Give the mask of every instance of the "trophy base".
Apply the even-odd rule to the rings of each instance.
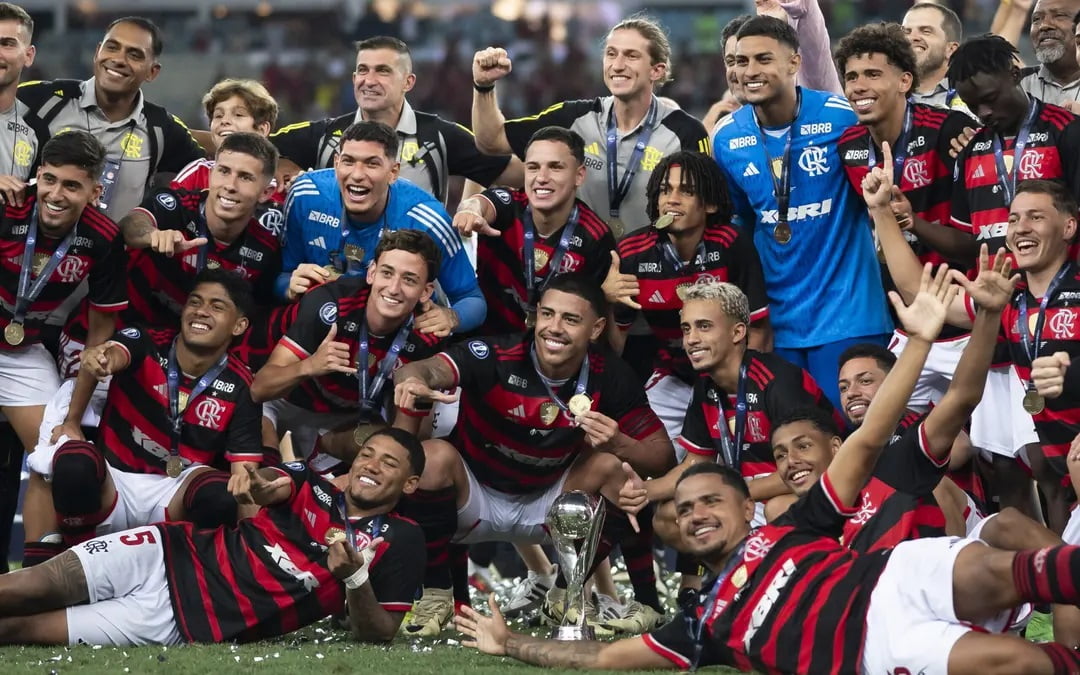
[[[572,641],[595,640],[595,631],[593,627],[586,624],[581,626],[573,625],[565,625],[557,627],[551,634],[551,639],[561,641]]]

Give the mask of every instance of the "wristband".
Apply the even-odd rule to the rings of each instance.
[[[485,93],[493,91],[495,87],[494,83],[487,85],[480,85],[474,82],[473,86],[476,92]]]
[[[343,580],[347,590],[355,590],[367,583],[369,577],[369,573],[367,565],[364,565],[351,575]]]

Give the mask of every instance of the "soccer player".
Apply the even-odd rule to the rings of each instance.
[[[270,196],[277,151],[264,137],[254,133],[235,133],[225,137],[217,150],[209,177],[209,189],[196,191],[170,187],[157,189],[138,207],[120,221],[126,244],[132,250],[129,279],[130,308],[127,321],[144,326],[160,328],[174,326],[197,274],[206,268],[232,271],[251,283],[258,303],[267,310],[274,302],[273,285],[281,270],[281,247],[275,233],[258,221],[258,207]]]
[[[479,232],[477,276],[488,305],[487,318],[481,330],[486,335],[520,332],[535,324],[536,303],[547,283],[560,273],[580,272],[601,283],[608,270],[607,262],[616,242],[605,222],[575,196],[586,176],[584,141],[576,132],[560,127],[545,127],[533,134],[525,153],[525,189],[517,190],[497,187],[465,200],[459,205],[453,224],[464,237]]]
[[[193,161],[204,156],[204,151],[179,119],[167,113],[165,109],[146,100],[141,90],[143,84],[154,80],[160,74],[163,43],[160,28],[144,17],[127,16],[112,21],[93,56],[93,77],[86,81],[60,80],[24,83],[18,90],[18,97],[28,108],[25,119],[42,144],[61,131],[82,130],[95,135],[107,149],[107,156],[101,177],[102,193],[96,204],[116,221],[140,204],[153,178],[160,172],[175,173]]]
[[[384,429],[370,436],[345,475],[328,482],[297,462],[240,474],[231,489],[236,496],[263,506],[256,516],[230,528],[199,529],[188,523],[163,523],[110,534],[84,542],[42,566],[0,576],[0,643],[71,645],[80,644],[125,645],[248,642],[285,634],[347,608],[353,638],[382,644],[391,640],[421,581],[425,548],[419,527],[392,511],[401,495],[413,492],[424,468],[424,452],[417,439],[400,430]]]
[[[464,645],[549,667],[652,669],[689,669],[722,663],[746,671],[805,673],[878,672],[931,672],[955,675],[994,672],[1070,673],[1080,666],[1080,658],[1068,647],[1054,643],[1037,645],[1013,636],[993,635],[979,630],[1022,601],[1077,602],[1073,579],[1080,577],[1080,548],[1065,546],[1015,553],[956,538],[935,538],[904,542],[895,549],[859,555],[838,544],[844,524],[856,510],[858,495],[900,417],[928,350],[943,322],[952,293],[942,269],[933,280],[926,269],[917,299],[906,309],[895,295],[896,310],[913,338],[881,388],[862,426],[837,448],[836,458],[819,482],[779,520],[752,533],[746,525],[754,509],[745,484],[730,468],[710,463],[691,468],[682,478],[676,490],[680,529],[687,544],[716,575],[698,605],[655,633],[611,643],[559,642],[511,633],[491,599],[492,618],[466,608],[456,623],[468,638]],[[781,426],[772,441],[779,449],[793,443],[827,445],[828,437],[806,421]],[[887,209],[889,191],[877,191],[882,210]]]
[[[963,41],[963,25],[953,9],[934,2],[917,2],[905,14],[902,21],[903,29],[914,51],[916,59],[916,80],[911,87],[910,96],[912,102],[956,110],[970,114],[964,102],[950,86],[946,76],[951,56]]]
[[[228,348],[247,328],[253,300],[247,283],[231,272],[210,269],[197,276],[176,327],[169,330],[148,330],[130,326],[119,331],[108,342],[83,350],[80,369],[64,422],[51,433],[55,451],[40,450],[31,455],[31,469],[51,480],[53,500],[64,544],[71,545],[91,537],[164,520],[188,520],[203,528],[236,523],[237,505],[226,489],[230,476],[258,467],[263,458],[260,429],[262,409],[250,397],[251,372]],[[97,382],[112,377],[94,446],[64,440],[83,441],[80,423]]]
[[[356,122],[343,131],[332,169],[309,172],[292,184],[286,204],[286,236],[283,255],[283,271],[276,286],[280,296],[294,301],[311,288],[341,274],[365,274],[380,235],[387,230],[414,229],[426,232],[439,245],[441,262],[438,281],[451,306],[445,308],[430,301],[423,303],[423,314],[416,323],[418,330],[444,337],[453,332],[466,332],[479,326],[485,317],[485,303],[459,235],[441,203],[407,180],[397,181],[400,165],[396,158],[398,138],[393,129],[381,122]]]
[[[652,409],[658,414],[672,440],[680,435],[696,375],[684,348],[679,316],[685,295],[696,285],[729,280],[747,295],[750,308],[748,344],[752,349],[769,349],[768,306],[760,262],[749,234],[731,225],[731,204],[721,172],[712,158],[697,152],[679,151],[662,159],[647,184],[648,216],[656,224],[626,237],[619,244],[618,255],[614,257],[604,288],[608,301],[617,304],[614,314],[615,329],[607,331],[617,351],[621,351],[627,332],[640,313],[661,345],[646,389]]]
[[[37,170],[37,184],[26,188],[20,205],[6,204],[0,235],[0,257],[9,262],[3,269],[1,286],[3,339],[0,343],[1,410],[14,429],[25,448],[34,448],[45,406],[60,385],[56,363],[41,341],[45,322],[87,281],[89,303],[87,344],[98,345],[116,330],[116,315],[127,306],[125,287],[125,255],[118,225],[91,206],[102,190],[97,179],[105,160],[105,148],[86,132],[71,132],[49,140],[42,149],[41,165]],[[50,532],[52,516],[47,487],[38,477],[31,476],[24,511],[27,543],[25,564],[40,561],[33,550],[37,540]]]
[[[1074,20],[1080,9],[1080,3],[1076,0],[1038,0],[1033,9],[1029,28],[1032,45],[1039,67],[1026,70],[1020,85],[1029,95],[1047,103],[1062,106],[1075,113],[1080,112],[1080,66],[1077,61],[1074,39]]]
[[[938,264],[951,260],[957,268],[966,269],[975,258],[977,248],[969,231],[957,228],[950,219],[955,161],[949,156],[950,142],[972,122],[966,114],[906,100],[919,83],[917,59],[900,25],[880,23],[857,28],[841,40],[835,55],[837,68],[844,75],[845,93],[860,122],[843,133],[838,147],[849,181],[859,190],[864,176],[881,162],[881,144],[887,141],[894,150],[893,180],[899,191],[894,196],[898,219],[905,228],[905,237],[922,261]],[[923,411],[942,397],[968,341],[966,332],[946,325],[928,360],[926,367],[910,403],[913,410]],[[907,338],[899,329],[893,336],[889,347],[899,354]],[[885,274],[886,291],[894,286]]]
[[[670,61],[671,51],[667,35],[655,21],[641,15],[619,21],[609,32],[604,42],[603,77],[611,96],[556,103],[537,115],[506,121],[497,104],[496,82],[509,74],[513,65],[505,49],[489,47],[476,53],[473,62],[474,87],[472,121],[477,147],[488,154],[513,153],[523,158],[528,141],[537,130],[552,125],[573,129],[586,143],[586,178],[579,191],[580,198],[607,222],[616,238],[647,226],[644,186],[659,160],[678,149],[708,152],[708,136],[702,124],[685,112],[660,100],[652,92],[672,78]]]
[[[425,513],[416,513],[426,533],[430,554],[438,554],[449,539],[459,544],[497,540],[539,544],[545,537],[543,526],[548,508],[560,493],[579,489],[615,500],[623,480],[622,460],[645,475],[664,473],[674,464],[674,452],[661,424],[649,407],[643,388],[625,363],[591,344],[604,334],[608,308],[599,285],[578,273],[556,276],[539,299],[535,329],[529,333],[463,341],[430,359],[407,364],[395,372],[395,402],[399,410],[416,410],[427,401],[446,401],[450,396],[436,391],[462,387],[458,423],[448,440],[436,439],[424,442],[429,464],[420,484]],[[412,635],[436,635],[454,612],[445,553],[429,565],[424,595],[414,608],[407,630]],[[606,546],[630,529],[626,518],[613,508],[608,508]],[[553,589],[545,606],[549,617],[560,619],[561,595]],[[603,550],[597,554],[597,562],[607,555]]]
[[[351,276],[321,285],[303,296],[296,316],[251,385],[254,400],[265,403],[264,412],[280,431],[292,430],[293,446],[307,456],[312,454],[319,433],[347,426],[350,434],[370,434],[377,425],[394,418],[387,405],[392,398],[391,373],[405,363],[435,355],[440,338],[416,330],[417,309],[431,297],[439,267],[439,250],[429,236],[417,230],[386,231],[379,241],[366,277]],[[339,460],[328,446],[322,446],[330,453],[309,456],[309,465],[318,472],[332,470]],[[355,448],[364,440],[358,436]]]
[[[720,122],[714,134],[713,153],[726,179],[739,225],[751,232],[763,266],[776,354],[810,372],[836,405],[839,396],[835,388],[837,356],[851,343],[879,341],[884,344],[891,329],[864,208],[845,179],[836,145],[843,131],[858,121],[845,98],[795,86],[800,64],[798,37],[789,25],[772,17],[754,17],[739,30],[735,68],[747,104]]]
[[[301,170],[328,168],[334,165],[334,154],[340,147],[344,130],[350,125],[364,120],[383,123],[395,130],[398,140],[395,160],[401,163],[401,176],[433,195],[438,202],[446,203],[449,199],[448,181],[451,176],[462,176],[482,185],[520,185],[522,178],[521,161],[506,154],[491,156],[479,153],[470,130],[433,114],[415,111],[405,96],[416,84],[410,50],[402,40],[387,36],[376,36],[357,42],[356,67],[351,78],[358,109],[339,117],[288,125],[273,133],[271,138],[282,154],[281,176],[294,176]]]

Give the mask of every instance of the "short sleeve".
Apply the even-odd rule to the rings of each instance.
[[[497,378],[497,358],[493,341],[489,338],[475,338],[456,343],[437,355],[437,358],[443,358],[454,372],[456,385],[468,390],[483,391],[494,385]]]
[[[843,534],[843,529],[849,518],[858,511],[858,507],[849,509],[844,507],[831,485],[828,473],[824,473],[818,482],[813,485],[810,490],[772,524],[778,525],[791,524],[797,529],[837,539]]]
[[[583,115],[600,109],[600,99],[583,99],[556,103],[535,115],[509,120],[504,123],[504,131],[514,153],[520,158],[524,159],[525,150],[532,135],[541,128],[549,126],[556,126],[570,128],[577,119]]]
[[[95,261],[88,278],[88,297],[91,309],[103,312],[117,312],[126,309],[128,305],[127,272],[127,254],[122,237],[118,235],[108,243],[105,255]]]
[[[751,321],[757,321],[767,316],[769,304],[761,262],[755,246],[748,232],[740,229],[733,246],[733,252],[736,265],[733,281],[747,296],[749,303]]]
[[[246,384],[238,398],[236,408],[228,427],[228,447],[225,453],[225,459],[230,462],[244,462],[261,463],[263,459],[263,448],[261,434],[262,412],[262,404],[255,403],[252,399]]]
[[[889,444],[882,453],[875,468],[874,476],[896,490],[920,497],[931,494],[947,471],[949,464],[948,457],[943,463],[936,462],[930,455],[923,426],[925,417],[917,424],[913,424],[906,429],[899,439]]]
[[[153,219],[155,226],[158,230],[184,230],[186,223],[185,211],[180,192],[169,187],[163,187],[151,191],[143,200],[137,209],[147,214]]]
[[[705,382],[703,377],[699,377],[695,383],[692,396],[685,414],[682,431],[675,441],[688,452],[704,456],[715,457],[716,453],[715,444],[705,415],[704,408],[707,400],[705,392]]]
[[[385,545],[384,551],[373,564],[370,575],[372,591],[382,608],[390,612],[405,612],[410,611],[418,589],[422,586],[426,562],[426,550],[422,534],[416,525],[399,520],[393,524],[395,531],[392,541]]]
[[[180,119],[173,115],[169,115],[164,130],[164,146],[155,172],[178,173],[190,163],[205,157],[206,153],[192,135],[189,129]]]
[[[622,433],[636,440],[641,440],[663,428],[662,424],[650,406],[645,390],[629,366],[617,357],[611,356],[605,359],[603,374],[604,382],[598,411],[616,421]]]
[[[450,175],[462,176],[485,186],[491,185],[505,170],[511,159],[511,155],[485,155],[477,149],[474,135],[466,127],[440,119],[440,127],[446,146],[448,171]]]
[[[327,119],[315,121],[306,121],[286,126],[271,134],[269,139],[278,150],[281,157],[291,161],[304,170],[316,169],[318,160],[317,153],[322,138],[326,132],[327,126]]]
[[[330,331],[330,327],[337,322],[338,314],[337,300],[328,288],[329,284],[322,284],[302,296],[295,319],[288,328],[280,343],[302,360],[307,358],[314,353]]]
[[[481,195],[491,204],[495,212],[495,216],[492,225],[497,230],[504,231],[512,225],[519,216],[519,211],[515,197],[515,191],[504,187],[494,187],[483,191]]]
[[[968,200],[968,190],[966,186],[967,164],[970,159],[970,152],[971,144],[969,144],[955,161],[953,176],[956,189],[952,190],[952,198],[950,208],[950,218],[952,225],[963,232],[974,233],[971,215],[970,204]]]
[[[135,367],[153,351],[153,345],[150,337],[141,327],[130,326],[117,331],[108,341],[120,346],[127,354],[129,359],[129,369]]]

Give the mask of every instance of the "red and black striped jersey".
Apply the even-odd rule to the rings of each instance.
[[[104,214],[92,207],[86,207],[74,226],[74,236],[65,256],[56,267],[37,298],[27,308],[24,325],[25,336],[21,345],[13,346],[0,339],[0,350],[7,351],[22,349],[39,341],[41,331],[46,319],[62,308],[83,282],[87,282],[89,307],[102,312],[120,312],[128,306],[125,267],[127,257],[118,226]],[[16,305],[19,276],[23,263],[30,218],[37,204],[36,187],[30,186],[27,190],[23,206],[5,205],[0,223],[0,330],[11,322]],[[63,240],[46,236],[38,227],[32,264],[35,272],[42,269]]]
[[[923,425],[928,414],[909,413],[902,420],[878,461],[873,474],[861,494],[857,512],[845,524],[842,543],[859,553],[894,547],[905,540],[945,535],[945,517],[931,494],[947,471],[949,459],[939,462],[930,455]]]
[[[170,258],[146,249],[131,252],[128,283],[131,304],[125,318],[132,324],[168,329],[176,325],[198,271],[199,249],[191,249],[183,255]],[[208,229],[205,235],[209,240],[205,264],[236,272],[251,283],[257,302],[265,312],[274,304],[273,283],[281,271],[281,244],[276,234],[253,217],[240,236],[230,244],[217,243]],[[201,236],[200,228],[206,226],[203,211],[207,193],[162,188],[149,195],[137,210],[148,215],[159,230],[175,230],[183,232],[189,240]]]
[[[1064,389],[1059,397],[1045,399],[1045,409],[1040,413],[1032,416],[1047,463],[1068,482],[1066,459],[1070,445],[1080,428],[1080,368],[1071,367],[1066,370]],[[1043,331],[1037,355],[1044,356],[1066,351],[1073,359],[1080,360],[1080,272],[1075,263],[1070,263],[1070,268],[1048,303]],[[1031,360],[1025,348],[1020,330],[1025,330],[1032,341],[1041,299],[1033,297],[1022,280],[1002,314],[1002,337],[1007,345],[1009,357],[1022,381],[1028,383],[1031,372]],[[1028,326],[1021,326],[1019,307],[1021,296],[1027,296]],[[973,308],[969,297],[969,313],[974,316]]]
[[[479,236],[477,254],[477,279],[487,303],[488,313],[480,334],[503,334],[525,330],[525,309],[530,303],[524,277],[524,215],[529,203],[525,191],[495,187],[480,193],[493,207],[496,215],[492,226],[501,232],[500,236]],[[546,280],[555,275],[576,272],[585,274],[602,284],[610,265],[610,251],[615,248],[615,240],[607,224],[580,200],[576,200],[578,218],[572,238],[557,270],[551,270],[551,259],[565,230],[566,224],[548,237],[536,236],[533,261],[543,261],[538,270],[534,265],[530,271]]]
[[[261,509],[255,517],[240,521],[235,528],[197,529],[189,524],[157,524],[163,539],[166,571],[171,599],[180,633],[187,641],[209,643],[248,642],[289,633],[344,609],[345,585],[331,574],[327,565],[327,539],[332,535],[345,533],[345,524],[335,502],[341,491],[331,483],[308,471],[302,463],[290,463],[276,468],[292,479],[292,493],[287,501]],[[351,519],[358,550],[380,535],[383,539],[372,563],[369,580],[376,598],[388,612],[407,612],[423,579],[426,556],[422,531],[416,523],[391,513],[386,515]]]
[[[806,371],[773,354],[747,350],[744,359],[747,369],[746,394],[747,413],[741,458],[741,474],[747,478],[763,476],[776,471],[771,442],[773,423],[802,408],[817,407],[829,413],[842,430],[845,426],[843,420],[810,374]],[[717,450],[721,441],[721,401],[723,405],[724,423],[733,435],[735,427],[735,409],[737,392],[725,392],[705,373],[700,373],[694,384],[692,398],[687,410],[682,431],[676,441],[689,452],[722,459]]]
[[[751,237],[738,227],[723,224],[705,227],[698,253],[690,264],[676,266],[675,262],[667,257],[664,244],[668,237],[651,226],[635,232],[619,241],[620,273],[637,276],[640,291],[636,299],[641,306],[640,313],[660,343],[655,370],[667,374],[674,374],[689,385],[696,377],[683,348],[680,315],[684,290],[694,283],[730,282],[739,287],[748,297],[751,321],[757,321],[768,316],[768,302],[760,260]],[[615,319],[619,329],[628,330],[639,311],[620,304],[615,309]]]
[[[1005,244],[1009,207],[1008,197],[1003,187],[1005,177],[999,175],[994,152],[994,131],[985,127],[978,131],[957,160],[957,174],[950,216],[955,226],[973,234],[978,242],[987,244],[992,255]],[[1026,179],[1058,179],[1065,183],[1071,194],[1080,195],[1080,121],[1068,110],[1034,99],[1036,108],[1022,157],[1013,160],[1015,137],[1003,141],[1004,160],[1007,168],[1014,166],[1016,183]]]
[[[349,345],[350,361],[358,367],[360,323],[364,318],[371,290],[363,276],[343,277],[310,290],[301,299],[296,317],[279,343],[303,360],[312,355],[318,348],[335,322],[338,328],[335,340]],[[303,381],[288,394],[287,400],[301,408],[315,412],[347,412],[360,410],[359,378],[355,375],[332,373]],[[441,338],[411,328],[393,366],[394,371],[403,364],[433,356],[438,350]],[[366,365],[369,375],[369,387],[393,342],[400,326],[387,335],[369,335],[369,350]],[[382,397],[387,403],[393,400],[393,381],[388,377],[382,389]]]
[[[772,523],[750,533],[733,572],[723,580],[709,616],[704,616],[704,602],[696,609],[694,622],[705,621],[699,665],[729,665],[741,671],[754,671],[767,674],[806,673],[837,675],[860,672],[866,620],[872,593],[889,560],[891,549],[861,554],[844,547],[837,541],[852,510],[843,507],[833,492],[827,474],[801,499]],[[662,628],[644,636],[646,646],[684,670],[691,665],[696,651],[689,617],[684,614]],[[711,582],[702,589],[711,590]]]
[[[128,353],[128,367],[113,375],[101,420],[98,442],[111,466],[123,471],[164,475],[166,461],[171,448],[167,375],[169,351],[178,331],[159,331],[128,327],[116,333],[110,340]],[[200,395],[188,401],[182,413],[183,422],[179,442],[179,454],[184,466],[199,464],[228,470],[230,462],[261,462],[263,458],[261,435],[262,406],[251,401],[250,388],[252,373],[235,355],[230,354],[224,369]],[[199,378],[180,373],[180,391],[188,396]]]
[[[450,439],[481,484],[506,493],[524,494],[544,489],[556,483],[580,453],[588,449],[583,430],[574,425],[573,417],[554,404],[532,360],[533,336],[531,332],[524,335],[511,335],[468,340],[454,345],[438,355],[446,361],[455,373],[455,386],[461,386],[459,417]],[[590,349],[586,393],[592,400],[592,409],[616,421],[621,432],[640,441],[664,428],[650,407],[642,384],[627,364],[615,356]],[[556,395],[566,403],[575,392],[577,375],[564,382],[548,382]]]

